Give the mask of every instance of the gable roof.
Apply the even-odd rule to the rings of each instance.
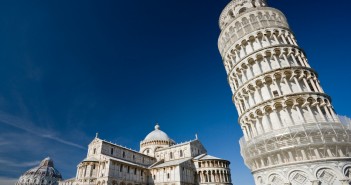
[[[154,166],[150,166],[150,168],[160,168],[169,166],[173,166],[180,165],[180,164],[190,160],[193,158],[184,158],[182,159],[174,160],[165,162],[163,163],[155,164]]]
[[[202,154],[194,158],[194,160],[225,160],[220,158],[219,158],[206,154]]]

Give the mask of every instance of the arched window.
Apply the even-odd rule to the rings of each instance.
[[[179,154],[181,158],[182,156],[183,158],[183,151],[181,149],[179,153],[181,154]]]
[[[233,11],[229,11],[229,16],[233,18],[235,17],[234,12]]]
[[[171,151],[169,155],[170,159],[173,159],[173,153]]]
[[[246,11],[246,10],[245,6],[243,9],[242,7],[239,11],[239,15],[240,14]]]
[[[168,172],[167,174],[167,178],[169,179],[170,178],[170,174]]]
[[[113,147],[112,149],[111,147],[111,153],[110,151],[111,155],[113,155],[114,151]]]
[[[124,150],[122,154],[123,158],[125,158],[125,154]]]

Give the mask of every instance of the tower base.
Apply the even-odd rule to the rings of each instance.
[[[351,181],[351,172],[350,174],[351,166],[351,158],[340,160],[320,161],[314,161],[296,164],[284,165],[285,166],[271,167],[266,169],[262,169],[253,172],[254,179],[256,185],[350,185]]]

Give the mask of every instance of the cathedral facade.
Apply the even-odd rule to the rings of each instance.
[[[232,0],[225,8],[220,16],[219,25],[221,30],[218,45],[227,74],[227,78],[233,94],[232,99],[239,114],[239,123],[245,136],[240,141],[241,153],[245,163],[252,172],[256,185],[350,185],[351,172],[351,131],[349,125],[350,119],[337,116],[331,102],[331,97],[325,93],[318,79],[318,74],[310,66],[305,53],[298,45],[294,35],[289,26],[286,18],[282,12],[274,8],[268,7],[265,0]]]
[[[231,177],[229,165],[229,161],[208,155],[207,151],[197,137],[192,141],[176,144],[165,132],[161,131],[159,125],[155,125],[155,130],[148,134],[143,141],[140,142],[140,151],[135,151],[101,139],[97,137],[89,144],[86,158],[78,164],[76,176],[77,177],[59,182],[60,185],[192,185],[196,184],[219,185],[231,185]]]

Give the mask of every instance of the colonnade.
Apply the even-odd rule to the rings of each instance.
[[[100,168],[103,169],[105,168],[105,163],[91,162],[83,162],[78,166],[77,171],[77,177],[75,178],[80,179],[93,177],[97,177],[98,174],[97,174]]]
[[[220,25],[219,25],[221,29],[224,29],[229,23],[233,22],[236,17],[237,17],[245,11],[246,11],[248,7],[243,8],[233,5],[237,2],[232,2],[234,1],[230,2],[229,3],[224,9],[220,17]],[[257,6],[255,7],[265,6],[265,2],[264,1],[254,0],[253,1],[251,5],[252,6]]]
[[[232,46],[227,52],[227,53],[223,59],[224,64],[227,70],[228,71],[238,64],[252,53],[257,51],[276,47],[277,46],[292,46],[301,50],[298,46],[296,41],[292,34],[288,30],[271,28],[263,31],[258,31],[253,35],[249,35],[248,38],[240,42],[236,45]],[[304,65],[308,65],[307,63]]]
[[[244,138],[248,141],[253,138],[270,132],[276,130],[283,128],[292,126],[305,124],[310,123],[336,123],[340,122],[338,118],[327,97],[319,96],[312,96],[306,99],[299,96],[293,96],[286,99],[282,99],[283,101],[279,102],[279,101],[270,103],[265,105],[264,107],[260,106],[244,114],[239,118],[244,135]]]
[[[122,175],[120,174],[130,174],[126,176],[128,180],[140,182],[146,182],[146,178],[143,178],[144,174],[144,169],[133,166],[126,164],[113,161],[110,162],[106,161],[94,162],[86,161],[88,162],[83,162],[78,166],[77,171],[77,175],[76,179],[80,181],[84,181],[84,179],[90,179],[104,177],[113,177],[117,178],[118,177]]]
[[[229,171],[225,170],[202,170],[204,171],[199,171],[197,172],[198,176],[199,183],[203,184],[204,183],[231,183],[231,175]]]
[[[228,49],[230,47],[235,44],[236,41],[248,34],[254,31],[268,27],[277,27],[290,28],[286,22],[286,18],[282,13],[271,8],[266,8],[265,11],[259,10],[259,9],[251,11],[249,14],[243,15],[237,18],[236,20],[229,23],[224,27],[221,27],[222,30],[218,44],[221,54],[224,54]]]
[[[255,58],[251,57],[246,59],[238,65],[233,68],[233,70],[229,71],[228,77],[228,81],[231,86],[233,93],[242,86],[260,76],[275,72],[278,70],[295,69],[299,69],[303,71],[309,71],[309,73],[316,73],[312,69],[305,65],[303,61],[305,61],[301,56],[303,52],[299,52],[296,48],[290,47],[284,48],[275,48],[271,49],[263,50],[258,53]]]
[[[229,162],[225,161],[217,161],[211,160],[213,161],[208,160],[206,161],[199,161],[198,164],[199,168],[208,168],[213,167],[218,168],[216,167],[225,168],[229,168]]]
[[[227,184],[231,184],[231,176],[229,166],[230,162],[225,160],[198,160],[200,161],[195,161],[195,162],[197,166],[197,175],[198,183],[202,184],[207,183]]]
[[[329,146],[322,149],[313,146],[305,148],[304,147],[291,149],[289,150],[285,150],[281,152],[276,152],[272,155],[264,155],[260,157],[256,158],[255,158],[251,161],[250,166],[254,170],[276,165],[280,165],[290,163],[298,162],[302,160],[305,161],[314,160],[318,160],[323,158],[348,157],[348,152],[351,152],[351,148],[345,148],[339,145],[335,145],[333,146]]]
[[[320,85],[319,81],[316,77],[313,72],[307,70],[293,69],[287,69],[285,70],[260,76],[248,83],[241,87],[235,92],[233,96],[233,100],[240,115],[248,109],[250,109],[255,106],[269,100],[284,96],[296,94],[307,93],[319,93],[323,95],[324,91]]]

